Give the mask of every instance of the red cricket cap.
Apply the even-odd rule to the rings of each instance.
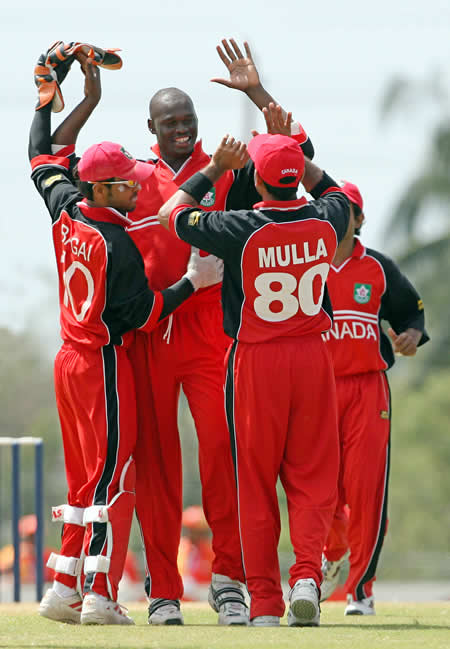
[[[356,185],[347,181],[341,181],[341,188],[343,192],[351,202],[357,205],[363,211],[363,199],[359,190]]]
[[[268,184],[272,186],[281,188],[286,187],[296,188],[304,174],[305,163],[303,151],[297,142],[290,137],[284,135],[261,134],[254,137],[249,143],[247,148],[250,156],[260,177]]]
[[[106,141],[103,141],[88,148],[84,153],[78,163],[78,173],[81,181],[90,181],[92,182],[104,180],[111,178],[117,178],[125,180],[134,180],[141,183],[147,179],[154,171],[154,166],[144,162],[140,162],[133,158],[124,147],[119,144]]]

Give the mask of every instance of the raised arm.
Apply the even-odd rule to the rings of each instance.
[[[80,61],[82,71],[85,77],[84,90],[84,98],[65,119],[58,127],[53,134],[52,139],[52,144],[67,145],[71,145],[75,144],[80,131],[100,101],[101,97],[101,87],[100,70],[94,63],[92,59],[81,53],[76,56]]]
[[[223,39],[216,49],[221,59],[229,72],[229,79],[216,77],[210,81],[244,92],[260,110],[269,105],[269,103],[275,101],[263,86],[260,80],[259,74],[253,59],[250,48],[247,42],[244,41],[245,57],[234,39]]]

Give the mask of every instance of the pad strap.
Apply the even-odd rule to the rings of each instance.
[[[51,553],[47,562],[47,567],[51,568],[56,572],[65,574],[76,577],[81,574],[82,566],[82,560],[76,557],[68,557],[54,553]]]
[[[87,508],[84,511],[83,522],[85,526],[88,523],[107,523],[109,520],[108,509],[108,505],[95,505]]]
[[[81,526],[84,526],[83,518],[85,510],[84,508],[77,507],[71,506],[67,504],[63,504],[52,508],[52,522],[60,522],[73,524]]]
[[[99,572],[108,573],[110,568],[110,558],[102,555],[97,555],[95,556],[86,556],[84,563],[84,573],[86,574],[89,572]]]

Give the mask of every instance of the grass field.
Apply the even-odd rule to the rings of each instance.
[[[450,601],[418,604],[378,603],[376,617],[343,617],[344,603],[327,603],[322,606],[321,626],[317,628],[288,628],[284,619],[280,628],[217,627],[216,616],[205,604],[184,604],[185,627],[152,627],[147,625],[145,603],[130,604],[129,610],[136,623],[136,627],[109,627],[74,626],[52,622],[41,617],[36,612],[37,604],[0,604],[0,648],[81,649],[245,649],[253,648],[258,649],[381,649],[450,649]]]

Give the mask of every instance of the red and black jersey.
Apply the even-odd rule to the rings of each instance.
[[[127,346],[131,341],[132,334],[124,335],[137,327],[147,331],[157,325],[163,306],[163,296],[149,289],[142,258],[137,248],[124,229],[125,224],[124,215],[112,208],[96,208],[88,205],[71,181],[69,171],[69,158],[64,156],[40,155],[31,160],[33,181],[44,200],[52,218],[52,231],[59,281],[59,291],[61,334],[63,341],[95,348],[110,344]]]
[[[328,288],[333,306],[334,318],[333,327],[323,336],[331,350],[336,377],[389,369],[394,364],[394,356],[389,339],[381,327],[381,320],[388,321],[397,334],[411,327],[423,332],[419,346],[430,340],[425,330],[423,303],[416,290],[391,259],[377,251],[365,247],[356,239],[352,255],[338,267],[332,265],[328,278]]]
[[[161,207],[178,189],[191,176],[205,167],[210,161],[210,156],[202,150],[202,142],[198,140],[191,155],[176,173],[161,157],[158,145],[151,147],[155,157],[147,162],[155,165],[155,171],[143,185],[138,197],[137,206],[128,216],[132,222],[126,229],[139,249],[144,259],[146,273],[151,287],[157,290],[165,289],[179,279],[185,271],[191,250],[190,245],[176,237],[159,223],[158,212]],[[254,184],[254,165],[250,160],[243,169],[226,171],[200,202],[204,211],[250,209],[260,198]],[[220,298],[220,285],[215,285],[198,291],[180,307],[184,309],[194,309],[202,302],[217,302]],[[296,123],[297,134],[293,136],[310,159],[314,156],[314,150],[307,135],[300,124]]]
[[[304,198],[288,202],[257,203],[251,211],[204,212],[198,208],[179,206],[170,215],[170,228],[182,239],[223,259],[225,263],[222,293],[225,332],[231,337],[249,343],[263,342],[282,336],[297,336],[326,331],[332,323],[332,312],[326,290],[326,278],[339,241],[344,237],[347,228],[349,208],[347,199],[337,188],[333,180],[323,184],[323,196],[317,200],[309,202]]]

